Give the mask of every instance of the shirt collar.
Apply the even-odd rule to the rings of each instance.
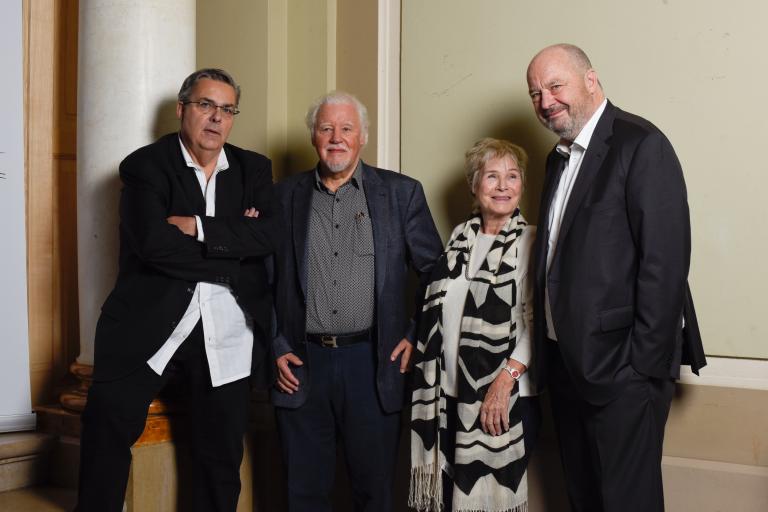
[[[340,188],[345,186],[350,183],[356,187],[354,188],[360,189],[360,185],[362,178],[362,160],[359,160],[354,172],[349,180],[340,187]],[[327,191],[327,187],[323,184],[320,177],[319,168],[319,163],[314,170],[315,185],[318,190],[323,191]]]
[[[179,137],[179,142],[181,149],[183,157],[187,166],[196,169],[200,169],[200,167],[193,159],[191,155],[185,146],[180,136]],[[216,166],[213,173],[228,169],[229,166],[227,157],[223,147],[218,156]]]
[[[607,99],[604,99],[585,125],[572,143],[561,141],[557,144],[556,149],[561,155],[567,158],[570,154],[573,146],[579,147],[582,151],[586,151],[591,139],[597,124],[605,109],[607,104]]]

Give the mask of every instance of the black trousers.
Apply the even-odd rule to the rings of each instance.
[[[190,506],[195,511],[233,512],[236,508],[240,490],[239,469],[243,454],[243,437],[247,427],[250,390],[247,378],[212,388],[203,342],[202,328],[200,322],[174,355],[162,376],[156,374],[148,365],[144,365],[130,375],[114,381],[94,382],[89,391],[87,404],[82,416],[80,472],[78,504],[75,512],[122,512],[131,461],[131,447],[143,432],[149,405],[167,381],[172,370],[179,372],[184,379],[187,410],[188,430],[192,460],[190,471],[192,479]]]
[[[538,396],[518,397],[523,431],[523,438],[525,449],[526,466],[529,461],[536,444],[542,420],[541,408]],[[458,402],[456,398],[446,396],[446,434],[444,439],[447,463],[452,465],[454,461],[457,427],[459,419],[457,409]],[[452,510],[453,488],[453,481],[447,473],[442,472],[443,486],[443,510],[447,512]]]
[[[638,374],[629,368],[632,373],[623,392],[613,402],[600,406],[588,403],[578,395],[563,363],[557,342],[547,341],[547,356],[549,367],[549,386],[553,416],[559,440],[561,456],[570,503],[574,512],[659,512],[664,510],[661,462],[664,431],[674,389],[674,381],[654,379]]]
[[[308,354],[310,361],[311,383],[306,402],[297,409],[276,408],[287,479],[289,512],[328,512],[332,510],[331,497],[335,473],[337,442],[343,443],[355,511],[392,511],[393,478],[401,426],[399,413],[386,414],[380,406],[376,386],[376,359],[373,343],[363,342],[337,348],[324,348],[308,342]]]

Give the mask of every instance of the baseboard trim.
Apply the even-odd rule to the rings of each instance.
[[[36,428],[36,417],[35,413],[27,413],[29,414],[9,415],[0,415],[0,433],[5,432],[13,432],[33,430]]]
[[[684,384],[714,386],[747,389],[768,390],[768,360],[719,357],[707,356],[708,365],[700,370],[700,377],[693,374],[688,366],[681,367],[681,375],[680,382]]]
[[[664,477],[665,504],[667,510],[694,510],[700,512],[737,511],[742,512],[765,512],[768,508],[768,467],[695,459],[664,456],[662,462],[662,469]]]
[[[662,456],[662,465],[666,466],[684,468],[715,472],[719,472],[743,475],[754,476],[768,479],[768,467],[740,464],[725,462],[695,459],[691,458],[668,456]]]

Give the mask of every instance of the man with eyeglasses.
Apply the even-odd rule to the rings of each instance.
[[[246,431],[252,369],[262,362],[270,326],[272,306],[264,260],[279,242],[278,207],[273,200],[271,164],[266,157],[226,143],[238,110],[240,89],[229,74],[219,69],[202,69],[189,76],[180,88],[176,112],[182,128],[129,155],[121,164],[120,237],[119,271],[116,285],[103,306],[96,330],[94,378],[82,418],[81,458],[78,511],[121,512],[131,461],[131,447],[143,432],[149,404],[173,374],[183,377],[191,450],[192,493],[184,510],[233,512],[236,508],[240,489],[239,469],[243,453],[243,436]]]

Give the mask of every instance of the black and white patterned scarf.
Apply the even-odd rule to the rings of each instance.
[[[440,386],[444,370],[442,327],[443,302],[449,282],[467,270],[472,249],[481,226],[480,216],[474,217],[455,230],[433,272],[426,294],[420,322],[414,373],[411,427],[411,473],[409,505],[419,510],[440,511],[442,506],[442,469],[446,470],[454,483],[453,502],[445,508],[459,512],[523,512],[527,510],[526,461],[516,386],[510,399],[510,429],[502,435],[494,436],[483,432],[480,422],[480,407],[488,389],[511,355],[516,343],[515,309],[517,293],[518,241],[527,223],[517,209],[497,236],[476,275],[471,279],[461,322],[458,357],[457,427],[453,467],[448,467],[442,441],[446,427],[445,397]]]

